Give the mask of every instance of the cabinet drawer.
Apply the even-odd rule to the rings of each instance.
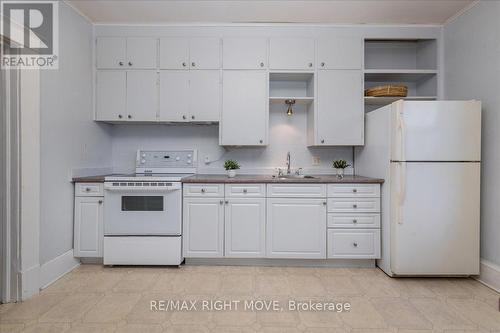
[[[376,259],[380,258],[380,230],[376,229],[346,229],[342,230],[330,229],[328,231],[327,245],[328,249],[327,252],[328,258],[340,258],[363,259]]]
[[[349,212],[353,213],[358,212],[362,212],[371,213],[380,212],[380,198],[333,198],[328,200],[328,212]]]
[[[327,224],[329,228],[380,228],[380,214],[378,213],[372,214],[368,213],[356,214],[343,214],[329,213],[327,219]]]
[[[183,195],[187,197],[224,197],[224,184],[185,184],[183,188]]]
[[[103,184],[101,183],[76,183],[75,186],[75,196],[103,196]]]
[[[326,197],[326,184],[267,184],[267,197],[294,197],[307,198]]]
[[[265,197],[265,184],[225,184],[225,196],[228,197]]]
[[[380,184],[328,184],[328,197],[380,197]]]

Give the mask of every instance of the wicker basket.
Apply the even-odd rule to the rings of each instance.
[[[378,86],[370,88],[365,90],[365,96],[376,97],[406,97],[408,92],[408,90],[407,86],[401,85],[384,85],[382,86]]]

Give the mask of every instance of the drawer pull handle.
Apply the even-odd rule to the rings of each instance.
[[[86,192],[90,192],[92,190],[88,187],[86,188],[85,189]]]
[[[354,242],[353,245],[354,247],[358,247],[358,243]]]
[[[353,204],[353,208],[357,208],[357,204]]]
[[[243,193],[247,193],[248,192],[247,189],[243,189]]]
[[[355,224],[357,224],[358,220],[357,222],[357,219],[354,219],[353,222]]]
[[[357,193],[357,189],[353,189],[352,191],[353,193]]]
[[[203,187],[201,190],[201,193],[205,193],[206,191]]]

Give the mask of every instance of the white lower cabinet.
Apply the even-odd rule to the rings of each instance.
[[[224,203],[223,198],[198,198],[184,197],[183,204],[183,252],[185,257],[190,258],[204,258],[223,257],[224,229]]]
[[[75,196],[74,223],[74,257],[102,257],[103,251],[103,197],[89,196]]]
[[[322,259],[326,258],[326,199],[273,198],[267,198],[267,257],[272,258],[309,258]]]
[[[265,216],[266,207],[265,198],[228,198],[225,207],[225,257],[241,257],[254,258],[265,257],[266,214]]]

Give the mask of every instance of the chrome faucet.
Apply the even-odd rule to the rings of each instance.
[[[287,167],[287,175],[290,175],[291,173],[291,161],[290,152],[287,152],[287,163],[286,161]]]

